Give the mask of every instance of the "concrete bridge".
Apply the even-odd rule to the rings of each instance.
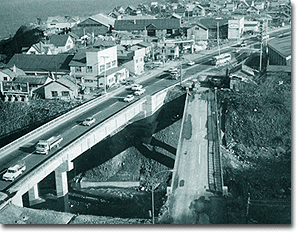
[[[166,215],[171,224],[198,224],[221,223],[224,216],[219,216],[222,212],[222,205],[219,198],[226,193],[226,189],[223,185],[222,166],[220,152],[220,133],[216,95],[217,89],[204,88],[198,84],[187,94],[180,135],[172,177],[171,190],[168,194],[167,206],[169,211],[161,218],[161,222],[164,223]]]
[[[37,165],[30,170],[20,178],[7,187],[5,191],[10,197],[9,201],[18,206],[23,206],[23,201],[22,196],[26,193],[28,193],[30,205],[36,204],[43,201],[39,196],[38,188],[39,182],[43,180],[47,176],[54,171],[55,173],[56,192],[58,197],[65,196],[68,192],[68,185],[67,172],[73,170],[73,160],[108,136],[113,134],[129,124],[153,114],[163,105],[168,92],[175,84],[165,89],[153,94],[144,97],[111,116],[79,137],[70,142],[55,153],[49,156],[48,159]],[[21,146],[23,141],[25,141],[35,133],[29,133],[31,134],[23,137],[8,145],[7,148],[1,148],[3,154],[11,148]],[[36,135],[42,130],[47,130],[45,125],[35,131]],[[47,128],[51,128],[51,124],[57,124],[58,120],[56,120],[47,126]],[[76,114],[79,110],[72,112],[72,114]],[[65,116],[60,117],[63,119],[68,118]]]

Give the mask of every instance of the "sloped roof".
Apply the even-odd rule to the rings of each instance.
[[[280,38],[275,38],[268,41],[268,47],[270,47],[274,50],[276,51],[282,56],[287,58],[291,56],[291,36],[288,36]]]
[[[68,87],[69,89],[74,90],[78,87],[76,83],[73,82],[70,78],[70,76],[63,76],[56,80],[57,82],[64,85]]]
[[[113,17],[107,16],[100,13],[92,16],[91,16],[78,24],[78,26],[83,25],[88,21],[91,19],[92,20],[104,25],[108,27],[110,26],[114,26],[115,20]]]
[[[48,78],[48,76],[35,76],[21,75],[23,76],[18,76],[14,78],[14,81],[17,82],[23,83],[27,83],[35,85],[44,85]]]
[[[217,28],[217,22],[219,22],[219,27],[224,25],[228,24],[228,20],[226,19],[220,19],[220,20],[209,18],[203,18],[205,19],[200,19],[200,24],[207,28],[208,29],[212,29]]]
[[[44,71],[57,72],[55,71],[62,72],[68,72],[69,70],[69,64],[72,59],[74,55],[66,54],[49,55],[23,54],[15,54],[10,60],[7,65],[11,67],[15,65],[26,72],[27,71]]]
[[[26,75],[24,71],[16,67],[15,68],[16,72],[14,72],[13,68],[14,67],[10,68],[9,67],[5,65],[2,67],[0,67],[0,71],[3,73],[7,74],[9,77],[13,78],[19,75]]]
[[[116,42],[114,41],[108,41],[100,40],[96,40],[94,44],[93,43],[93,47],[104,47],[106,48],[116,46]]]
[[[148,47],[152,47],[152,44],[148,42],[143,42],[145,41],[141,42],[140,42],[136,44],[142,47],[146,47],[144,48]]]
[[[86,49],[82,49],[78,51],[72,59],[69,64],[70,67],[72,67],[85,66],[86,64],[86,54],[87,50]]]
[[[61,47],[66,45],[67,41],[70,36],[71,35],[66,34],[60,35],[58,35],[55,34],[51,36],[50,41],[49,43],[55,45],[57,47]]]
[[[126,20],[116,20],[115,23],[115,30],[123,30],[127,31],[136,30],[145,30],[145,28],[151,24],[155,26],[157,30],[170,29],[179,29],[180,27],[180,19],[173,18],[169,18],[167,19],[146,19]]]

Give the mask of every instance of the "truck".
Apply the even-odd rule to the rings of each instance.
[[[39,140],[37,144],[36,145],[36,153],[42,154],[46,154],[47,155],[51,149],[55,147],[57,148],[59,147],[61,142],[64,139],[60,136],[52,136],[52,137],[46,140]]]
[[[7,169],[6,173],[3,174],[2,179],[8,181],[12,181],[20,175],[26,170],[26,164],[24,160],[21,160],[16,163],[16,164],[12,166]]]

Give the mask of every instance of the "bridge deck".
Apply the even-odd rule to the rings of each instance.
[[[214,91],[208,88],[198,87],[197,91],[193,91],[187,96],[183,119],[180,136],[176,157],[171,188],[173,193],[169,196],[169,212],[174,222],[180,224],[186,224],[199,223],[195,214],[195,205],[201,206],[204,208],[206,202],[209,202],[209,197],[219,194],[222,190],[223,183],[220,159],[218,125],[216,103],[216,99]]]

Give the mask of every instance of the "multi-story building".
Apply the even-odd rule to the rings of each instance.
[[[232,19],[228,20],[228,39],[240,39],[242,37],[244,30],[244,17],[242,17],[238,19]]]
[[[72,76],[76,78],[77,82],[81,84],[82,86],[87,87],[91,89],[100,88],[106,84],[106,87],[110,87],[112,85],[119,80],[114,80],[114,82],[108,82],[109,80],[102,75],[110,72],[110,70],[115,68],[118,66],[117,59],[117,46],[107,48],[102,49],[100,48],[90,48],[81,50],[77,53],[69,64]],[[119,72],[117,69],[115,72]]]

